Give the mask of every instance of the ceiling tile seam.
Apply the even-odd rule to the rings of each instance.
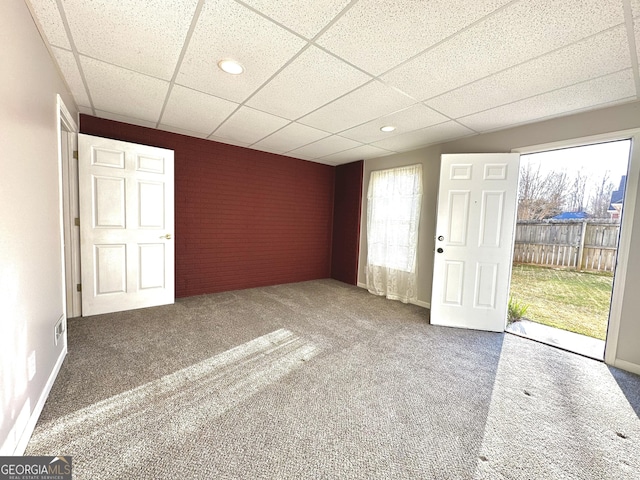
[[[55,67],[67,90],[78,108],[80,105],[73,94],[65,75],[63,73],[54,53],[53,48],[57,48],[73,54],[73,51],[65,47],[57,46],[50,42],[41,23],[34,10],[31,2],[27,0],[26,5],[29,11],[44,44],[55,66]]]
[[[286,151],[283,153],[289,153],[294,151],[300,149],[327,139],[333,136],[336,136],[342,138],[346,140],[354,141],[354,140],[335,134],[331,134],[330,136],[322,138],[301,146]],[[357,142],[361,144],[354,147],[348,147],[347,149],[334,152],[331,154],[339,153],[352,148],[357,148],[365,145],[365,144],[361,142]],[[313,157],[316,158],[322,158],[320,157]]]
[[[440,112],[435,109],[424,104],[424,102],[417,102],[413,104],[391,112],[384,114],[372,119],[367,120],[359,124],[348,127],[342,130],[334,133],[337,134],[342,134],[347,131],[352,129],[361,127],[369,123],[377,121],[382,119],[402,112],[409,109],[413,108],[418,105],[422,105],[426,108],[435,112],[447,118],[447,120],[430,125],[432,126],[449,121],[456,120]],[[392,133],[385,135],[385,139],[394,137],[404,133],[409,133],[409,131],[405,132]],[[419,129],[415,129],[410,131],[420,130]],[[420,127],[423,128],[429,128],[427,127]]]
[[[95,117],[96,114],[96,110],[90,90],[80,60],[79,53],[74,41],[63,5],[61,0],[55,0],[69,43],[71,47],[71,51],[74,57],[82,81],[90,104],[90,107]]]
[[[347,96],[375,82],[382,83],[379,79],[375,78],[371,78],[371,79],[349,91],[341,95],[334,98],[328,102],[312,110],[293,120],[293,121],[301,123],[304,125],[308,125],[304,123],[299,121],[305,117],[310,115],[337,101],[342,99]],[[397,112],[394,111],[383,115],[384,116],[390,115]],[[421,103],[414,99],[415,103],[410,106],[414,106],[416,104]],[[362,123],[366,123],[375,119],[372,119]],[[354,127],[350,127],[344,130],[347,130]],[[408,97],[412,99],[412,97]]]
[[[638,57],[639,53],[635,38],[634,20],[632,12],[630,0],[622,0],[624,13],[626,30],[628,39],[629,50],[634,79],[636,90],[636,96],[640,98],[640,75]]]
[[[249,10],[265,19],[281,28],[298,37],[306,42],[310,42],[310,39],[299,33],[294,30],[262,12],[240,0],[234,0],[234,2]]]
[[[34,0],[25,0],[25,4],[37,29],[42,40],[45,45],[50,52],[53,59],[57,63],[53,55],[53,51],[48,47],[54,47],[62,49],[71,52],[69,48],[58,45],[53,43],[49,38],[46,32],[44,25],[41,20],[38,14],[34,5]],[[58,8],[57,3],[55,8]],[[66,29],[65,32],[66,35]],[[67,37],[68,40],[68,34]]]
[[[423,131],[452,122],[457,124],[473,132],[472,135],[479,134],[480,132],[470,127],[463,125],[456,120],[448,117],[449,119],[435,124],[400,133],[380,140],[375,140],[366,144],[372,146],[379,148],[383,148],[384,147],[379,147],[376,143],[404,135]]]
[[[283,29],[307,42],[311,42],[316,39],[335,23],[354,5],[360,1],[358,0],[353,0],[339,12],[317,33],[312,37],[307,37],[273,18],[241,0],[234,0],[234,2],[244,7]]]
[[[261,89],[267,84],[287,66],[305,50],[311,46],[311,43],[309,43],[280,69],[262,85],[248,97],[221,123],[216,128],[209,136],[211,136],[243,106]],[[293,119],[286,119],[292,122],[297,122],[306,126],[310,126],[299,121],[299,120],[350,94],[367,85],[375,81],[376,81],[375,77],[371,79],[351,90],[310,111],[305,113],[301,116]],[[254,108],[252,107],[246,106],[249,108]]]
[[[191,22],[184,39],[183,45],[174,69],[174,72],[170,80],[166,95],[156,124],[156,129],[162,122],[163,116],[170,98],[177,77],[185,56],[194,31],[197,24],[204,4],[204,0],[199,0],[195,7]]]
[[[286,119],[290,122],[283,126],[254,142],[249,145],[250,147],[259,143],[260,142],[277,133],[289,126],[295,124],[302,125],[319,131],[327,134],[325,138],[329,136],[334,135],[334,133],[325,131],[325,130],[314,127],[312,127],[302,124],[300,124],[295,121]],[[263,112],[262,110],[256,109],[252,107],[247,107],[264,113],[268,113],[279,118],[284,118],[277,115],[272,114],[268,112]],[[308,142],[310,143],[295,148],[300,148],[314,142]]]
[[[327,132],[327,131],[317,127],[308,125],[298,121],[309,115],[352,93],[376,81],[376,79],[374,78],[344,94],[333,99],[327,103],[313,110],[308,112],[301,116],[291,121],[291,123],[299,123],[302,125],[333,135],[339,134],[352,128],[356,128],[365,124],[383,117],[395,114],[421,103],[422,102],[417,102],[409,106],[400,109],[366,121],[360,124],[349,127],[337,132]],[[287,126],[287,125],[273,132],[254,143],[256,143],[276,133]],[[253,108],[252,106],[247,108]]]
[[[327,54],[333,57],[355,69],[360,72],[365,74],[373,79],[379,79],[379,75],[376,75],[366,70],[361,67],[338,55],[332,51],[323,46],[318,44],[315,42],[311,42],[315,47]]]
[[[399,153],[409,152],[417,149],[421,149],[430,147],[436,145],[449,143],[463,139],[468,138],[479,135],[484,132],[477,133],[473,133],[455,137],[448,139],[437,141],[416,147],[412,147],[405,149],[399,150]],[[470,129],[468,126],[464,128]]]
[[[636,101],[638,97],[634,96],[631,96],[588,106],[560,113],[536,118],[517,123],[481,131],[478,133],[483,135],[503,130],[506,130],[544,121],[561,118],[585,112],[597,110],[611,106],[620,105]],[[465,125],[465,128],[471,128]],[[461,120],[465,120],[462,117]]]
[[[345,132],[353,128],[357,128],[370,122],[378,120],[381,118],[409,109],[420,103],[419,101],[418,103],[391,113],[367,121],[360,124],[335,133],[326,131],[315,127],[310,127],[328,134],[327,136],[285,151],[285,153],[293,151],[297,149],[302,148],[334,135],[343,138],[361,143],[361,145],[352,148],[358,148],[364,146],[373,146],[377,148],[383,148],[373,144],[380,141],[379,139],[369,142],[364,142],[342,135]],[[456,120],[430,107],[426,107],[442,115],[448,119],[431,125],[403,132],[399,132],[385,137],[384,140],[399,136],[405,134],[433,127],[452,121],[458,123]],[[264,137],[260,140],[250,145],[252,146],[274,134],[291,124],[298,123],[295,121],[292,122]],[[472,129],[465,126],[464,127],[476,133],[480,133]],[[395,150],[384,149],[393,153]],[[307,126],[306,124],[300,124]]]
[[[419,102],[422,104],[426,107],[443,116],[449,119],[427,127],[423,127],[424,129],[432,127],[438,125],[440,125],[449,121],[452,121],[476,133],[480,133],[479,132],[469,127],[462,125],[458,122],[457,122],[456,118],[444,113],[441,111],[433,107],[428,105],[427,106],[425,102]],[[420,130],[422,129],[418,129],[416,130]]]
[[[316,158],[320,159],[324,159],[330,156],[348,152],[362,147],[363,146],[370,146],[367,144],[363,145],[349,148],[346,150],[341,151],[319,157]],[[395,151],[391,150],[381,147],[376,147],[378,146],[374,147],[387,152],[390,154],[393,153],[398,153]]]
[[[470,113],[454,118],[454,120],[461,120],[467,117],[483,113],[510,105],[511,105],[547,94],[556,92],[576,86],[598,80],[602,78],[620,73],[625,71],[632,70],[628,67],[611,72],[574,83],[535,94],[502,104],[496,105],[489,108]]]
[[[457,124],[469,130],[471,130],[475,134],[479,134],[482,132],[469,126],[465,125],[464,125],[457,120],[455,118],[453,121]]]
[[[199,89],[194,87],[188,86],[177,81],[173,83],[175,86],[179,86],[182,88],[195,92],[216,98],[222,100],[237,104],[239,102],[235,102],[226,98],[215,95]]]
[[[254,142],[249,144],[250,148],[258,143],[272,135],[273,135],[296,122],[287,119],[289,123],[288,123],[268,134],[262,137],[256,141]],[[278,116],[280,118],[284,118],[279,116]],[[265,113],[269,113],[267,112],[262,112]],[[246,108],[250,108],[252,107],[248,107]],[[257,111],[261,111],[263,110],[259,110]],[[276,116],[278,115],[273,115]]]
[[[498,8],[448,36],[441,40],[433,44],[428,47],[378,75],[381,77],[401,67],[433,49],[451,40],[457,36],[483,22],[505,9],[509,8],[513,5],[520,2],[520,0],[513,0]]]
[[[289,66],[308,49],[313,45],[313,41],[325,32],[330,27],[359,0],[352,0],[349,4],[330,21],[324,28],[309,41],[299,34],[295,34],[299,37],[307,41],[307,43],[294,55],[286,62],[271,76],[261,85],[242,101],[235,110],[222,121],[207,137],[207,139],[215,135],[216,131],[222,127],[237,111],[249,101],[287,67]],[[274,23],[278,23],[269,17],[262,14],[261,15]],[[239,4],[245,5],[244,3],[237,0],[234,0]],[[294,122],[298,119],[288,119]],[[312,112],[308,112],[304,115],[310,113]]]
[[[522,66],[526,64],[540,59],[546,56],[551,55],[560,51],[571,47],[584,41],[589,40],[598,36],[619,28],[625,24],[620,23],[611,27],[562,46],[515,64],[481,77],[462,85],[456,87],[450,90],[439,93],[437,95],[421,100],[422,103],[425,103],[441,96],[449,94],[455,91],[485,80],[491,77],[496,76],[508,71]]]
[[[348,4],[329,21],[315,36],[310,39],[311,43],[315,43],[316,40],[321,36],[348,12],[354,6],[360,1],[358,0],[351,0]]]
[[[131,68],[106,61],[103,59],[82,53],[79,52],[78,54],[80,58],[81,57],[99,62],[105,65],[107,65],[123,70],[147,77],[153,79],[162,81],[168,84],[170,80],[145,73]]]
[[[215,132],[237,112],[241,107],[245,106],[248,101],[252,98],[267,85],[278,75],[294,61],[312,45],[312,44],[308,42],[295,54],[286,62],[272,75],[266,80],[241,102],[239,102],[235,110],[224,119],[207,137],[208,138],[214,136]]]
[[[424,102],[404,91],[400,88],[396,86],[392,85],[385,80],[380,77],[376,77],[376,79],[388,88],[393,90],[398,93],[403,95],[411,99],[417,103],[419,103]]]

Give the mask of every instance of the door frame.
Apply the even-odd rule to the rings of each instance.
[[[537,145],[515,148],[511,151],[523,154],[528,154],[557,149],[583,146],[593,144],[631,139],[631,145],[623,210],[612,292],[605,345],[604,362],[614,366],[616,362],[622,306],[628,269],[628,256],[631,249],[631,240],[640,172],[640,129],[625,130]]]
[[[77,149],[77,140],[78,128],[76,122],[59,95],[57,95],[57,102],[58,120],[57,124],[58,144],[59,183],[61,202],[61,230],[63,250],[63,270],[64,292],[63,296],[66,318],[73,318],[81,315],[81,293],[76,289],[81,280],[78,275],[80,263],[80,251],[76,233],[79,227],[75,225],[75,219],[78,215],[78,204],[77,191],[78,187],[77,168],[77,161],[74,157],[74,153]],[[63,142],[62,130],[68,132],[71,137],[71,142]]]

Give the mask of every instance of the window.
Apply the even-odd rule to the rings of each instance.
[[[386,294],[390,298],[408,300],[407,289],[403,288],[389,295],[388,283],[413,285],[415,291],[416,258],[418,235],[418,228],[422,195],[422,165],[404,167],[372,172],[368,189],[367,234],[368,247],[367,282],[369,290],[380,295]],[[398,278],[400,274],[411,274],[412,278]]]

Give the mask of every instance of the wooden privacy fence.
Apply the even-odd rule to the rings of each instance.
[[[516,228],[514,255],[513,259],[514,263],[521,263],[572,268],[578,270],[589,270],[614,272],[620,225],[616,223],[599,220],[600,221],[548,221],[535,223],[527,222],[518,222]]]

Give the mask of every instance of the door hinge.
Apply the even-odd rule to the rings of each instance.
[[[81,284],[77,284],[77,292],[81,292],[82,291],[82,287]]]
[[[79,151],[75,150],[73,152],[73,157],[74,159],[78,159],[78,152]]]
[[[75,217],[74,220],[74,225],[76,226],[80,226],[80,219],[77,217]]]

